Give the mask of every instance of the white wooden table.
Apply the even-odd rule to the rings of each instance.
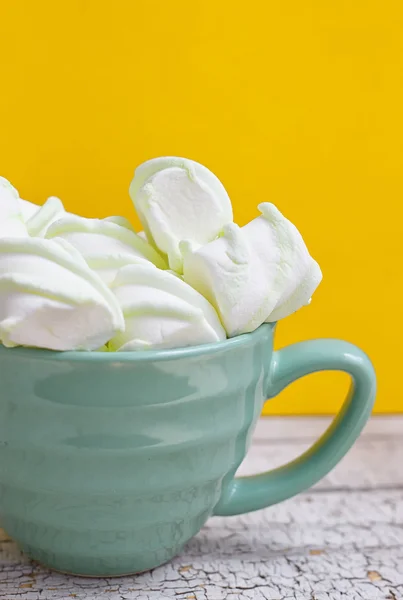
[[[0,598],[30,600],[163,600],[169,598],[179,600],[403,600],[403,417],[379,417],[371,421],[355,446],[334,471],[313,489],[281,504],[257,513],[231,518],[213,518],[182,554],[169,564],[139,576],[114,579],[86,579],[64,576],[50,572],[26,560],[4,533],[0,542]],[[277,418],[263,420],[259,423],[252,448],[242,469],[243,473],[256,472],[281,463],[302,452],[328,424],[325,418]]]

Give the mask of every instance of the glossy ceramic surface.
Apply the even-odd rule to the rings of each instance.
[[[55,569],[85,575],[118,575],[148,570],[172,558],[213,513],[227,515],[259,509],[282,500],[313,484],[336,464],[358,436],[371,411],[375,393],[375,376],[368,358],[354,346],[337,340],[321,340],[301,343],[273,353],[273,325],[264,325],[253,333],[218,344],[168,351],[133,353],[61,353],[21,348],[0,350],[0,516],[1,524],[28,555]],[[237,480],[232,479],[248,448],[253,429],[266,398],[274,395],[295,379],[313,371],[338,368],[352,374],[355,384],[332,428],[310,452],[287,466],[259,476]]]

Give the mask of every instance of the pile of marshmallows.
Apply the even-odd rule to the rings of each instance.
[[[218,178],[201,164],[183,158],[163,157],[148,161],[137,168],[129,191],[145,231],[138,234],[124,217],[90,219],[66,212],[59,198],[50,197],[42,207],[21,199],[18,193],[7,180],[0,178],[0,342],[7,347],[22,345],[63,351],[76,350],[130,351],[182,347],[216,342],[254,330],[264,322],[274,322],[289,315],[308,303],[322,276],[318,264],[312,259],[298,230],[270,203],[259,204],[260,215],[242,228],[234,223],[230,198]]]

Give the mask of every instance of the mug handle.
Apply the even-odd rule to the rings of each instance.
[[[338,463],[356,440],[369,417],[374,403],[376,388],[376,376],[370,360],[359,348],[345,341],[328,339],[318,339],[294,344],[274,353],[269,375],[268,388],[270,397],[275,396],[292,382],[308,374],[319,371],[330,370],[344,371],[351,376],[352,380],[349,392],[339,412],[327,430],[309,449],[296,459],[280,467],[258,475],[235,478],[228,485],[214,510],[214,515],[229,516],[258,510],[288,499],[319,481]]]

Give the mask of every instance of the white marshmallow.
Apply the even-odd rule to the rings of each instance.
[[[115,336],[109,343],[110,350],[119,351],[146,350],[152,349],[173,348],[217,342],[226,338],[225,332],[214,309],[206,299],[182,280],[176,273],[159,270],[151,264],[125,266],[119,271],[111,289],[115,293],[125,318],[126,328],[124,332]]]
[[[25,223],[39,210],[40,206],[32,202],[19,198],[20,212],[21,212],[24,223]]]
[[[223,236],[200,248],[193,248],[189,242],[182,242],[181,247],[184,257],[184,280],[206,297],[216,309],[229,337],[252,331],[265,322],[272,322],[290,315],[304,305],[308,304],[313,293],[321,281],[322,275],[318,264],[312,259],[300,234],[295,226],[281,214],[275,206],[269,203],[258,205],[262,215],[241,228],[233,223],[225,227]]]
[[[27,230],[24,223],[21,211],[20,201],[18,191],[11,185],[9,181],[2,177],[0,177],[0,237],[7,236],[27,236]]]
[[[116,298],[103,282],[87,265],[79,253],[65,240],[47,240],[28,237],[22,238],[0,238],[0,341],[7,347],[19,345],[46,348],[56,350],[97,350],[119,331],[124,329],[123,316]]]
[[[167,263],[153,247],[136,234],[128,221],[122,217],[110,217],[103,220],[86,218],[75,215],[69,215],[59,220],[49,227],[46,236],[49,240],[56,237],[65,239],[77,249],[85,259],[88,265],[101,276],[105,283],[111,284],[120,268],[128,264],[146,263],[150,262],[162,269],[167,269]]]
[[[224,187],[217,177],[204,166],[188,159],[173,157],[162,157],[145,162],[137,168],[130,189],[130,194],[147,236],[161,251],[167,255],[170,268],[180,273],[182,272],[183,262],[179,247],[180,241],[186,239],[197,245],[203,245],[213,240],[221,233],[223,226],[232,221],[233,217],[231,202]]]
[[[29,234],[32,237],[45,237],[48,229],[51,225],[66,214],[61,200],[56,197],[49,197],[43,205],[37,207],[37,209],[26,222],[26,226]]]
[[[47,229],[51,224],[66,213],[62,202],[59,198],[52,196],[47,199],[43,205],[39,205],[21,198],[18,198],[19,210],[21,214],[23,222],[25,223],[28,233],[32,237],[44,237]]]

